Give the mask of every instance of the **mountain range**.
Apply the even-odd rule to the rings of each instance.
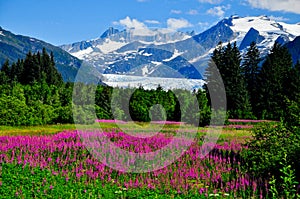
[[[247,17],[232,16],[222,20],[207,30],[199,34],[178,32],[169,32],[161,30],[155,30],[143,29],[139,30],[131,29],[120,31],[114,28],[110,28],[102,34],[99,38],[61,46],[60,47],[78,58],[86,61],[94,66],[103,74],[113,74],[134,75],[148,77],[159,77],[172,78],[176,77],[196,79],[201,79],[211,53],[217,45],[221,42],[225,45],[229,42],[236,42],[242,53],[246,52],[247,48],[253,40],[256,42],[263,57],[267,54],[275,42],[285,44],[290,48],[295,48],[291,51],[295,63],[298,59],[300,54],[294,50],[300,47],[295,47],[296,41],[296,37],[300,35],[300,24],[288,24],[284,22],[277,22],[265,16]]]
[[[265,16],[246,17],[232,16],[220,21],[215,25],[201,33],[172,31],[165,29],[133,29],[119,30],[112,27],[107,30],[96,39],[77,42],[60,46],[55,46],[43,41],[33,38],[20,35],[16,35],[0,27],[0,67],[7,58],[11,63],[20,58],[25,58],[27,52],[30,51],[34,52],[41,51],[43,47],[49,52],[53,52],[58,70],[61,72],[65,81],[73,81],[80,67],[86,63],[99,72],[98,74],[119,74],[133,76],[168,78],[202,79],[208,61],[212,52],[221,41],[223,46],[230,42],[236,42],[243,55],[252,41],[255,41],[262,55],[265,56],[270,50],[276,41],[286,46],[291,52],[294,63],[300,60],[300,24],[288,24],[284,22],[277,22]]]

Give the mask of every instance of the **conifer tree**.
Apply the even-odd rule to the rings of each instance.
[[[1,71],[8,77],[10,77],[11,70],[10,69],[9,61],[7,58],[6,60],[2,66]]]
[[[253,111],[256,112],[257,96],[256,98],[257,92],[257,79],[259,72],[259,62],[261,61],[260,57],[260,53],[255,42],[252,42],[249,48],[244,57],[242,67],[245,80],[246,87],[249,95],[249,98],[251,105]]]
[[[289,95],[288,93],[290,81],[289,76],[293,65],[291,56],[287,49],[279,44],[275,43],[270,53],[267,57],[262,66],[258,81],[258,107],[259,113],[262,118],[279,120],[284,114],[285,102]]]
[[[288,91],[288,98],[293,101],[296,101],[300,99],[300,62],[299,60],[291,70],[289,76],[290,84],[287,89]]]
[[[204,86],[210,107],[211,107],[213,102],[214,106],[213,108],[215,108],[217,112],[217,110],[225,109],[226,108],[221,105],[225,104],[226,96],[221,96],[220,93],[220,89],[224,89],[224,86],[222,78],[220,75],[220,72],[218,68],[221,66],[222,62],[222,58],[223,50],[222,43],[220,42],[214,51],[209,62],[204,75],[206,83]]]
[[[222,78],[225,87],[227,100],[227,109],[229,112],[231,117],[239,118],[240,117],[252,117],[250,104],[249,101],[249,97],[245,85],[245,81],[242,72],[240,64],[241,64],[241,56],[238,48],[235,42],[232,46],[229,42],[225,48],[220,46],[213,52],[212,59],[217,66]],[[212,74],[216,72],[212,67],[208,66],[206,73],[207,78],[208,82],[214,82],[211,80]]]

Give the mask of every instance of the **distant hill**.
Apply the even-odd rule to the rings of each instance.
[[[15,62],[19,59],[24,59],[29,51],[35,53],[38,51],[42,52],[43,46],[47,51],[48,53],[53,52],[56,64],[56,67],[63,77],[64,81],[73,81],[76,75],[78,70],[82,64],[82,61],[75,57],[71,55],[67,52],[58,47],[37,39],[25,36],[20,35],[16,35],[0,27],[0,69],[7,58],[11,62],[9,63]]]

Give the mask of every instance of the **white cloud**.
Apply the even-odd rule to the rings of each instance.
[[[127,29],[131,31],[134,35],[145,36],[152,36],[156,34],[156,31],[153,30],[148,27],[145,23],[150,24],[160,24],[160,22],[155,20],[145,20],[144,23],[135,19],[131,19],[128,15],[127,17],[118,21],[114,21],[113,24],[114,25],[122,26]],[[159,30],[160,32],[165,34],[167,33],[171,33],[177,31],[178,29],[191,27],[193,26],[190,22],[185,19],[182,18],[178,19],[173,18],[169,18],[167,21],[167,27],[165,28],[160,28]]]
[[[213,8],[209,8],[211,9],[207,10],[207,14],[214,15],[212,16],[217,16],[221,18],[224,16],[225,12],[223,7],[221,6],[217,6]]]
[[[146,20],[143,22],[150,24],[160,24],[160,22],[156,20]]]
[[[125,18],[118,21],[117,24],[123,26],[127,29],[130,29],[132,31],[133,35],[147,36],[151,36],[155,34],[155,32],[149,29],[144,23],[139,21],[136,19],[132,19],[128,16]]]
[[[136,19],[131,19],[128,15],[125,19],[121,19],[119,22],[120,25],[124,26],[128,29],[133,29],[131,28],[138,29],[144,29],[148,27],[143,23],[139,21]]]
[[[246,0],[252,7],[256,8],[260,8],[269,10],[274,11],[283,11],[295,13],[300,14],[300,1],[298,0]]]
[[[206,13],[211,15],[214,16],[218,16],[219,18],[223,18],[226,10],[230,9],[231,5],[228,4],[227,6],[217,6],[209,9],[209,11],[208,9]]]
[[[187,14],[192,15],[198,15],[199,14],[197,10],[192,9],[188,11]]]
[[[201,3],[204,3],[217,4],[221,3],[223,0],[197,0]]]
[[[190,27],[192,27],[192,23],[191,25],[186,19],[181,19],[169,18],[167,21],[168,30],[169,29],[174,30],[174,31],[178,29]]]
[[[113,21],[112,24],[116,26],[121,24],[117,21]]]
[[[183,12],[180,10],[171,10],[171,12],[170,10],[171,14],[181,14]]]
[[[210,24],[207,22],[200,22],[197,24],[203,28],[205,28],[209,26]]]

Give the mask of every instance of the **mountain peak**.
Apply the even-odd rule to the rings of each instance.
[[[106,38],[117,33],[119,33],[119,30],[112,27],[109,27],[101,36],[100,38]]]

